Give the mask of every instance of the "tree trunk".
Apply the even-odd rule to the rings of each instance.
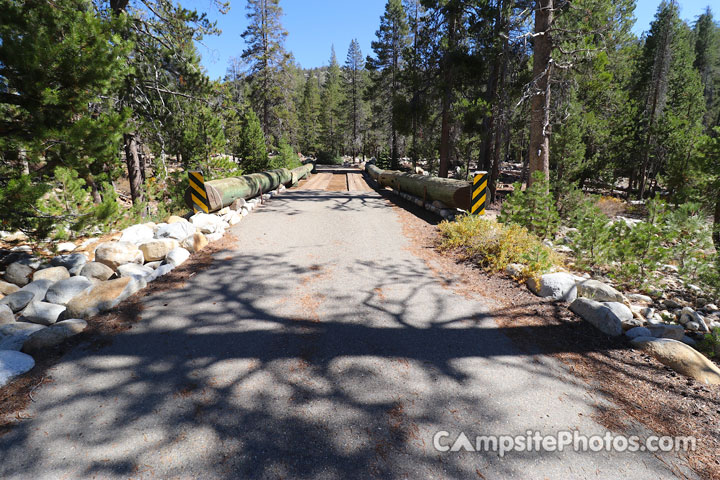
[[[488,187],[490,192],[490,197],[489,202],[494,203],[496,198],[497,184],[499,178],[500,164],[502,160],[501,152],[503,151],[503,144],[506,143],[505,137],[509,135],[505,123],[499,114],[499,120],[496,125],[493,140],[493,146],[491,159],[492,163]]]
[[[492,114],[493,120],[492,131],[492,141],[489,152],[490,174],[489,184],[490,196],[489,202],[494,203],[496,198],[497,184],[499,177],[500,163],[502,159],[501,153],[506,142],[506,137],[509,133],[507,126],[508,96],[507,74],[509,58],[511,54],[510,49],[508,29],[509,20],[506,15],[504,2],[500,1],[498,5],[498,10],[496,21],[498,35],[504,37],[501,54],[496,56],[494,68],[496,78],[494,84],[494,94],[492,100],[493,109]]]
[[[529,135],[525,136],[525,131],[523,131],[523,145],[524,149],[521,153],[522,168],[521,177],[521,184],[527,185],[529,180],[529,159],[530,155],[529,148]]]
[[[18,159],[19,159],[23,175],[28,175],[30,174],[29,163],[27,159],[26,149],[20,148],[18,152]]]
[[[495,124],[497,120],[496,113],[496,108],[499,101],[498,90],[498,85],[502,58],[495,49],[493,49],[492,62],[486,89],[486,100],[491,107],[491,114],[483,120],[483,141],[480,162],[483,170],[488,171],[492,170],[492,151],[494,139],[494,134]],[[494,21],[493,38],[497,39],[499,36],[501,25],[502,2],[498,2],[497,6],[498,12]]]
[[[391,169],[395,169],[399,168],[399,157],[397,143],[397,132],[393,124],[392,130],[391,137]],[[394,124],[394,115],[393,117],[393,122]]]
[[[549,31],[553,21],[553,0],[537,0],[535,14],[535,32],[533,54],[533,94],[531,102],[530,140],[529,151],[529,186],[533,181],[533,172],[540,171],[549,181],[550,105],[550,79],[552,72],[551,56],[552,52],[552,42]]]
[[[440,154],[439,177],[447,178],[450,164],[450,151],[451,153],[450,138],[451,129],[450,120],[450,112],[452,100],[452,94],[454,79],[453,70],[449,58],[449,53],[445,51],[443,63],[444,90],[442,100],[442,120],[440,144]],[[448,51],[452,51],[455,47],[456,13],[452,8],[448,13]]]
[[[446,92],[443,96],[442,109],[442,119],[440,145],[440,160],[438,177],[447,178],[449,169],[450,145],[449,146],[450,136],[450,115],[449,108],[450,98],[450,93]]]
[[[91,189],[91,193],[94,204],[98,204],[102,203],[102,198],[99,191],[97,184],[91,174],[87,174],[84,178],[87,184]]]
[[[719,254],[718,257],[720,257],[720,191],[715,190],[715,213],[713,216],[713,233],[712,235],[715,246],[715,251]],[[718,260],[718,266],[720,269],[720,260]]]
[[[124,135],[125,152],[126,158],[126,163],[128,171],[128,177],[130,185],[131,195],[133,205],[136,205],[144,201],[144,196],[140,161],[138,153],[136,137],[132,132]]]
[[[720,253],[720,191],[716,191],[716,202],[714,214],[714,221],[712,238],[716,249],[716,252]]]

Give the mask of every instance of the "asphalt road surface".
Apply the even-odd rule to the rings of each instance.
[[[647,453],[587,452],[510,452],[503,457],[491,452],[441,452],[432,447],[435,432],[448,431],[443,446],[463,432],[474,442],[475,435],[525,435],[528,430],[550,435],[573,429],[585,436],[606,432],[592,420],[594,398],[551,358],[523,353],[498,329],[482,300],[471,300],[443,287],[422,260],[412,254],[396,213],[380,195],[360,187],[359,177],[348,178],[349,191],[319,191],[336,181],[318,175],[305,189],[286,191],[233,228],[237,248],[218,257],[212,268],[191,277],[184,288],[144,297],[143,321],[102,349],[77,347],[49,372],[55,381],[34,392],[35,400],[23,415],[30,417],[0,438],[0,479],[160,478],[237,479],[501,479],[637,479],[674,478],[662,457]]]

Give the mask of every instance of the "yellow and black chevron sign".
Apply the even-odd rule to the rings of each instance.
[[[488,173],[483,171],[476,171],[474,174],[473,181],[471,207],[470,214],[475,215],[484,215],[487,203],[487,198],[488,190],[487,186],[488,182]]]
[[[205,187],[204,178],[201,171],[190,171],[188,174],[189,183],[192,190],[191,195],[194,213],[200,212],[209,213],[207,193]]]

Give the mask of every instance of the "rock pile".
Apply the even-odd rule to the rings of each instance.
[[[187,218],[171,216],[162,224],[149,223],[134,225],[123,230],[117,240],[100,243],[94,250],[94,262],[83,253],[72,253],[79,247],[68,241],[57,246],[58,255],[47,262],[23,251],[15,252],[21,255],[7,266],[0,281],[0,388],[15,377],[33,368],[35,362],[31,355],[42,355],[44,351],[83,331],[91,317],[111,309],[147,285],[187,261],[191,254],[200,251],[210,243],[220,239],[229,227],[238,223],[264,200],[271,198],[286,188],[282,186],[277,190],[255,199],[238,201],[214,214],[199,213]]]
[[[656,300],[643,294],[624,294],[602,281],[580,277],[567,272],[558,272],[527,280],[528,288],[538,296],[567,301],[570,310],[608,336],[617,337],[624,335],[630,339],[633,346],[644,350],[666,365],[682,374],[705,383],[720,384],[720,370],[709,360],[693,348],[703,335],[720,326],[720,309],[714,304],[704,300],[702,307],[696,310],[683,300],[675,298],[664,298]]]

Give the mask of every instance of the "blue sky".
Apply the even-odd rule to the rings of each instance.
[[[387,0],[280,0],[284,11],[283,24],[288,32],[286,48],[293,52],[296,60],[304,67],[316,67],[328,64],[331,45],[335,46],[339,62],[343,63],[351,40],[357,37],[365,57],[370,53],[370,44],[374,37]],[[203,64],[212,79],[221,78],[225,73],[230,59],[241,54],[245,43],[240,36],[247,24],[244,0],[231,0],[231,9],[226,15],[220,15],[212,6],[212,0],[179,0],[183,6],[207,12],[211,19],[217,20],[218,26],[223,32],[220,36],[206,37],[199,47]],[[635,14],[637,18],[634,30],[638,35],[648,29],[661,0],[638,0]],[[714,0],[679,0],[682,18],[692,21]],[[714,8],[715,17],[720,16],[719,8]]]

